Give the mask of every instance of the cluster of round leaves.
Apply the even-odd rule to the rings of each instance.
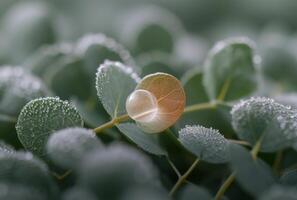
[[[111,118],[116,120],[127,113],[137,122],[114,123],[120,132],[139,147],[149,153],[160,156],[167,156],[171,154],[170,149],[162,141],[162,136],[167,134],[150,134],[146,132],[161,132],[173,124],[182,113],[186,95],[188,106],[201,102],[237,100],[254,92],[257,85],[257,64],[253,48],[249,41],[240,38],[219,42],[210,52],[203,70],[196,70],[183,78],[182,83],[186,92],[184,93],[180,84],[172,75],[161,73],[152,74],[141,79],[135,66],[130,67],[120,62],[106,61],[101,64],[97,71],[96,78],[96,88],[100,102],[97,102]],[[46,97],[33,100],[24,106],[18,117],[16,128],[19,139],[25,148],[44,160],[53,162],[56,166],[65,170],[72,170],[76,177],[75,187],[62,194],[65,199],[75,196],[88,196],[101,199],[139,199],[139,195],[148,194],[147,198],[160,199],[168,198],[165,191],[160,185],[157,169],[146,156],[129,147],[117,144],[106,146],[95,136],[93,131],[83,128],[83,121],[90,118],[70,103],[55,97]],[[214,126],[219,127],[215,120],[210,124],[199,123],[199,118],[193,117],[191,113],[187,113],[178,121],[175,127],[180,127],[178,137],[171,138],[175,143],[191,152],[196,158],[209,163],[224,163],[228,162],[231,168],[238,172],[236,176],[242,187],[253,196],[259,197],[274,187],[282,188],[270,172],[270,168],[261,160],[254,161],[246,149],[234,144],[225,138],[218,130],[206,127]],[[218,106],[213,114],[217,117],[226,116],[239,138],[253,145],[261,138],[262,143],[260,151],[267,152],[274,152],[295,145],[296,111],[267,98],[250,98],[234,105],[230,114],[230,106],[222,107]],[[32,71],[44,79],[46,73],[60,76],[63,68],[65,73],[70,71],[68,66],[78,66],[82,69],[90,63],[103,62],[97,60],[90,60],[91,55],[102,51],[102,45],[106,39],[101,35],[91,35],[82,39],[77,52],[71,52],[67,46],[47,51],[43,55],[49,63],[42,70],[33,65]],[[146,95],[140,97],[149,100],[149,115],[144,118],[134,117],[144,112],[134,113],[136,104],[128,98],[140,92]],[[190,186],[185,189],[198,196],[203,195],[210,199],[210,195],[202,189]],[[47,84],[55,93],[65,95],[63,98],[71,98],[71,90],[56,90],[53,85]],[[66,76],[66,81],[79,79],[85,80],[80,70],[74,72],[71,76]],[[33,75],[22,86],[35,87],[38,80]],[[115,43],[110,40],[105,49],[116,52],[119,48],[114,47]],[[170,123],[162,115],[177,111],[179,115],[170,116]],[[63,65],[73,59],[80,64],[76,65]],[[127,53],[117,54],[128,62]],[[77,97],[84,99],[87,97],[76,92]],[[52,67],[58,63],[64,63],[59,68]],[[91,74],[93,70],[89,68],[84,74]],[[173,110],[168,110],[168,105],[177,107]],[[191,93],[197,89],[197,95]],[[254,170],[245,170],[246,166]],[[4,187],[11,187],[7,182]],[[53,79],[55,84],[58,79]],[[14,155],[23,154],[18,152]],[[259,176],[262,181],[258,181]]]

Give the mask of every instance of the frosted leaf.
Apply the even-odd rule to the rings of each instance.
[[[4,141],[0,141],[0,154],[12,154],[16,152],[13,146],[10,145],[5,143]]]
[[[207,128],[198,125],[196,126],[187,126],[179,131],[179,141],[190,151],[194,154],[200,159],[212,163],[223,163],[229,160],[229,153],[228,148],[229,142],[225,139],[223,135],[220,134],[218,130]]]
[[[261,146],[261,150],[267,152],[271,152],[279,150],[288,147],[297,142],[297,113],[289,107],[283,105],[276,102],[272,99],[261,97],[253,97],[249,99],[242,101],[234,106],[231,112],[232,118],[232,124],[239,138],[243,140],[247,141],[253,145],[263,134],[263,138]]]
[[[82,37],[77,43],[75,53],[84,58],[87,64],[87,66],[90,70],[90,72],[96,71],[96,68],[106,60],[109,60],[122,62],[131,67],[136,71],[139,70],[135,67],[135,63],[133,59],[128,50],[125,49],[121,44],[117,43],[114,39],[110,38],[103,34],[89,34]]]
[[[135,143],[138,146],[144,150],[152,154],[159,155],[167,155],[167,151],[162,146],[159,140],[159,135],[153,134],[148,134],[144,132],[134,123],[122,123],[118,125],[117,124],[118,129],[129,139]]]
[[[83,122],[81,117],[74,106],[73,106],[66,101],[63,101],[58,98],[50,97],[45,98],[41,98],[30,101],[22,110],[18,118],[16,128],[18,137],[25,148],[42,157],[45,156],[45,146],[49,136],[55,131],[65,128],[70,127],[79,126],[83,126]]]
[[[297,93],[286,93],[288,94],[283,94],[275,97],[275,99],[277,102],[287,106],[291,106],[293,109],[297,109]]]
[[[256,70],[257,64],[255,60],[255,55],[253,47],[253,43],[247,38],[232,38],[234,39],[229,39],[218,42],[209,53],[206,61],[204,66],[204,70],[203,83],[210,99],[213,100],[217,99],[222,93],[223,90],[225,94],[223,99],[228,100],[235,100],[248,95],[252,93],[256,89],[257,85],[257,81]]]
[[[66,169],[74,169],[81,160],[87,153],[103,147],[103,145],[93,132],[89,130],[82,128],[67,128],[58,131],[52,134],[49,139],[47,145],[47,152],[50,158],[58,165]]]
[[[139,186],[147,186],[160,184],[158,172],[152,162],[146,155],[128,146],[117,144],[109,146],[105,151],[95,151],[87,155],[82,162],[78,175],[78,184],[96,193],[99,199],[119,199],[128,188]],[[113,187],[106,187],[106,185],[110,185]]]
[[[182,34],[184,30],[182,25],[178,18],[172,13],[167,10],[161,8],[156,6],[147,6],[140,6],[136,9],[128,10],[127,14],[121,19],[126,23],[119,23],[118,27],[119,36],[124,43],[127,44],[130,49],[134,49],[137,53],[158,51],[167,52],[172,52],[174,47],[174,41]]]
[[[129,95],[133,91],[136,86],[137,82],[140,80],[137,74],[133,70],[133,69],[118,62],[109,61],[105,61],[98,69],[96,76],[96,87],[98,96],[103,106],[107,112],[112,118],[125,114],[126,112],[125,106],[126,100]]]
[[[17,152],[13,154],[0,154],[0,172],[1,170],[0,178],[2,182],[7,182],[13,184],[17,184],[32,187],[43,194],[45,194],[50,199],[54,199],[57,192],[57,188],[51,178],[49,174],[49,169],[48,171],[47,165],[40,160],[34,157],[31,153],[27,152]]]
[[[5,66],[0,68],[0,113],[6,114],[12,116],[17,116],[24,105],[31,100],[36,98],[45,96],[49,94],[49,92],[45,85],[44,85],[40,79],[34,76],[20,67],[13,67]]]
[[[23,184],[5,182],[1,182],[0,185],[0,199],[3,200],[48,200],[48,196],[47,198],[46,195],[37,189]]]
[[[286,200],[296,200],[297,192],[296,187],[292,187],[286,186],[288,187],[276,185],[267,190],[260,196],[259,200],[281,200],[279,199]]]
[[[81,199],[90,200],[98,200],[96,196],[93,193],[86,189],[81,187],[74,187],[65,191],[62,196],[62,200],[83,200]]]
[[[31,57],[25,62],[25,66],[28,68],[35,74],[43,79],[47,78],[47,73],[52,70],[59,67],[55,65],[60,62],[68,56],[72,54],[73,52],[73,44],[67,43],[62,43],[60,44],[56,44],[51,46],[47,46],[42,48],[38,51]]]

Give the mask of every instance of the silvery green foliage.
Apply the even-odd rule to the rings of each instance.
[[[10,145],[5,143],[6,142],[0,141],[0,154],[12,154],[16,152],[13,146]]]
[[[14,183],[0,182],[0,200],[48,200],[49,198],[43,193],[39,191],[38,190],[38,189],[28,186],[25,184],[22,185],[17,183]]]
[[[86,63],[87,67],[91,73],[95,73],[98,66],[104,62],[107,58],[109,60],[122,62],[129,66],[133,67],[133,69],[137,71],[134,61],[129,52],[122,45],[118,43],[113,39],[103,34],[99,33],[100,34],[91,34],[84,36],[78,41],[75,49],[75,53],[83,57]]]
[[[179,19],[172,13],[167,10],[161,8],[156,6],[147,6],[138,6],[137,9],[129,10],[125,13],[127,14],[119,20],[121,22],[125,21],[125,23],[119,23],[119,29],[117,32],[121,34],[119,36],[124,43],[131,49],[138,53],[158,51],[171,53],[174,50],[175,42],[179,36],[183,33],[184,29]]]
[[[288,94],[283,94],[275,97],[275,99],[277,102],[287,106],[291,106],[293,109],[297,109],[297,93],[286,93]]]
[[[51,71],[56,69],[58,63],[59,63],[68,56],[72,54],[73,52],[73,44],[67,43],[60,43],[62,44],[57,44],[49,46],[43,47],[32,56],[28,59],[26,60],[25,64],[24,64],[26,68],[30,69],[32,73],[38,76],[42,79],[46,78],[48,73]]]
[[[280,178],[280,182],[282,185],[289,186],[297,186],[297,170],[295,169],[290,169],[292,170],[288,170],[282,173],[282,176]]]
[[[259,200],[296,200],[297,195],[297,191],[295,187],[289,187],[277,186],[277,185],[272,187],[260,196]]]
[[[203,82],[208,95],[211,100],[215,100],[220,94],[224,87],[227,91],[224,100],[235,100],[248,95],[252,93],[257,87],[256,62],[257,60],[254,51],[252,42],[246,38],[233,38],[218,42],[209,53],[206,61],[204,67],[204,71]]]
[[[126,66],[118,62],[105,61],[98,69],[96,76],[96,87],[98,96],[105,109],[109,115],[113,118],[121,115],[126,114],[125,103],[126,103],[126,99],[130,93],[134,90],[138,81],[140,80],[138,76],[131,67]]]
[[[40,160],[36,158],[30,153],[20,152],[10,154],[0,154],[0,167],[1,171],[0,178],[1,182],[5,183],[14,184],[18,185],[31,187],[42,194],[45,194],[48,200],[55,198],[57,191],[56,185],[53,182],[50,176],[47,166]]]
[[[155,167],[148,157],[132,148],[124,145],[117,144],[113,144],[104,151],[99,150],[92,152],[85,156],[81,164],[78,174],[78,184],[86,188],[95,193],[99,199],[109,199],[111,200],[119,198],[128,189],[137,186],[146,186],[159,184],[159,180],[158,173]],[[113,186],[111,187],[105,187],[107,186]]]
[[[273,185],[276,184],[276,180],[274,176],[270,167],[260,159],[254,160],[252,157],[250,152],[243,147],[236,144],[229,144],[230,154],[230,164],[232,169],[235,173],[236,179],[243,189],[255,197],[260,195],[268,189]]]
[[[63,194],[61,199],[64,200],[95,200],[99,200],[94,194],[86,189],[85,189],[81,187],[74,187],[70,189],[69,189],[65,192]]]
[[[0,113],[12,116],[17,116],[24,105],[31,100],[36,98],[45,96],[49,94],[49,92],[45,85],[44,85],[40,79],[34,76],[20,67],[15,67],[5,66],[0,68]]]
[[[131,189],[129,189],[118,199],[121,200],[161,200],[170,200],[170,198],[167,193],[168,192],[164,190],[157,187],[150,187],[144,186],[146,187],[135,187]]]
[[[81,161],[86,154],[97,149],[102,149],[103,145],[99,139],[97,139],[95,134],[93,131],[82,128],[69,128],[63,129],[53,133],[48,140],[47,147],[47,152],[50,158],[58,165],[66,169],[74,169]]]
[[[232,124],[239,138],[248,142],[253,145],[262,137],[261,147],[261,151],[270,152],[276,151],[284,148],[292,146],[297,140],[297,115],[296,111],[291,109],[291,108],[278,103],[271,99],[262,97],[252,98],[242,101],[234,106],[231,112],[232,116]]]
[[[22,1],[11,7],[11,9],[6,14],[2,21],[3,22],[2,27],[9,45],[7,51],[9,59],[14,62],[19,63],[25,59],[33,52],[37,50],[40,46],[53,43],[55,40],[55,33],[54,26],[52,22],[52,14],[50,8],[47,3],[39,1],[40,2],[26,2]]]
[[[183,190],[181,191],[179,200],[190,200],[194,199],[205,200],[209,200],[213,199],[210,193],[204,188],[197,186],[193,184],[188,184],[190,185],[185,186]]]
[[[70,104],[66,101],[63,101],[58,98],[52,97],[48,97],[44,98],[41,98],[30,101],[22,110],[18,118],[16,128],[18,137],[25,148],[31,151],[40,157],[44,157],[46,153],[45,150],[45,146],[49,136],[55,131],[65,128],[70,127],[79,126],[83,126],[83,122],[80,116],[75,107]]]
[[[166,150],[161,144],[159,140],[159,135],[157,134],[148,134],[144,132],[134,123],[122,123],[118,125],[117,124],[118,129],[128,138],[141,148],[146,151],[152,154],[159,155],[167,155],[167,151]]]
[[[194,154],[200,159],[212,163],[222,163],[228,161],[229,157],[229,153],[228,148],[229,142],[225,139],[223,135],[220,134],[218,130],[207,128],[198,125],[196,126],[187,126],[179,131],[179,140],[184,146],[186,148]]]

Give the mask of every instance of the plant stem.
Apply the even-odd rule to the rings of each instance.
[[[283,156],[283,151],[281,150],[277,152],[273,165],[273,169],[275,173],[279,174],[281,163]]]
[[[218,191],[215,197],[215,200],[220,200],[223,196],[226,191],[231,185],[234,182],[235,178],[235,174],[236,174],[234,171],[233,173],[229,175],[229,176],[222,185]]]
[[[171,190],[169,194],[170,196],[174,196],[173,195],[182,184],[184,182],[194,169],[198,163],[199,161],[199,159],[196,159],[190,167],[183,175],[179,177],[177,182],[175,184]]]
[[[96,134],[100,133],[104,130],[110,128],[111,128],[117,124],[118,124],[125,121],[129,120],[131,118],[126,114],[115,118],[108,122],[94,129],[93,129]]]
[[[215,197],[215,200],[220,200],[223,196],[224,194],[234,181],[235,180],[235,176],[236,172],[232,172],[232,174],[227,178],[218,191]],[[253,159],[255,160],[257,157],[259,150],[260,150],[263,137],[263,135],[256,143],[250,152]]]
[[[166,157],[169,164],[174,171],[178,177],[179,179],[181,176],[181,174],[172,161],[167,157]]]
[[[53,172],[53,174],[58,180],[62,180],[67,177],[67,176],[71,174],[72,170],[67,170],[66,172],[61,175],[57,174],[58,173]]]
[[[200,110],[208,109],[212,109],[216,107],[217,103],[216,105],[216,102],[205,102],[207,103],[202,103],[196,104],[189,106],[188,106],[185,108],[183,113],[185,114],[186,113],[192,112]]]
[[[247,142],[242,140],[228,139],[228,141],[233,143],[238,144],[245,146],[251,146],[250,143]]]

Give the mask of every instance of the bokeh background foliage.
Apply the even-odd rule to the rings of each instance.
[[[224,193],[223,199],[258,199],[262,200],[279,199],[297,199],[297,183],[297,121],[297,41],[296,34],[297,2],[293,0],[182,0],[107,0],[43,0],[0,0],[0,200],[35,200],[52,199],[73,200],[78,199],[133,200],[145,199],[149,200],[168,199],[188,200],[195,199],[213,199],[226,180],[236,180]],[[125,100],[143,76],[157,72],[169,73],[180,79],[187,95],[186,110],[174,126],[159,134],[147,134],[125,116]],[[102,129],[101,125],[109,122],[106,129]]]

